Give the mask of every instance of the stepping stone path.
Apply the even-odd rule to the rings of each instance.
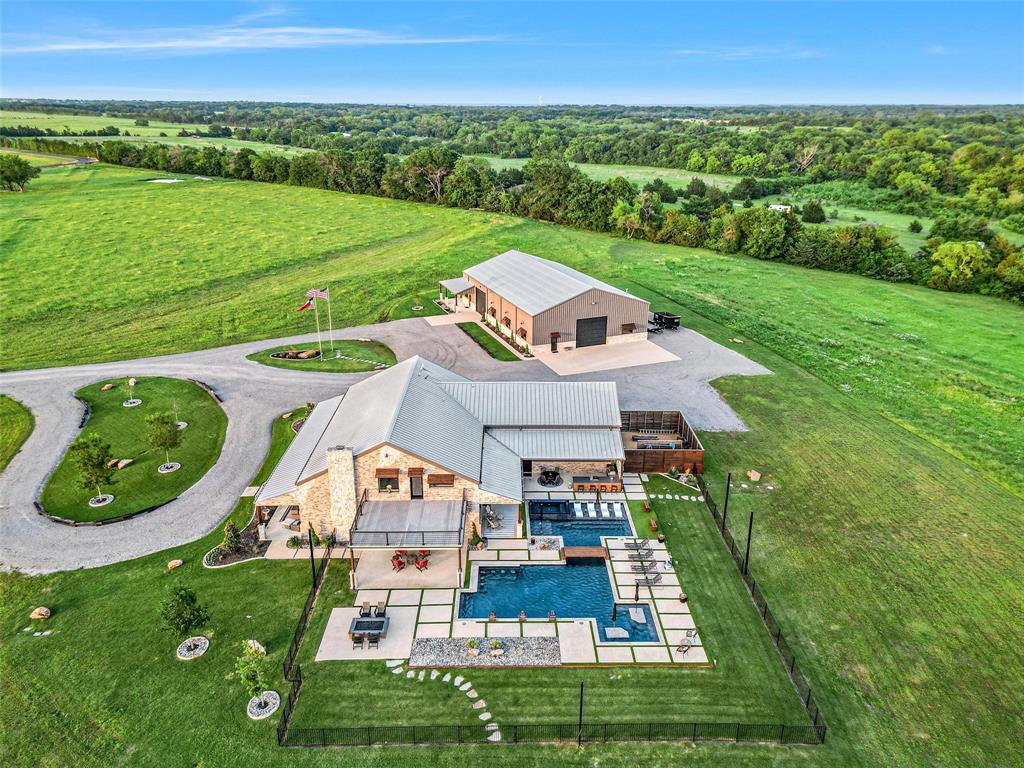
[[[490,734],[486,737],[488,742],[497,743],[502,741],[502,737],[499,724],[492,722],[493,715],[488,711],[486,702],[479,698],[478,692],[473,688],[472,684],[460,675],[453,677],[451,673],[447,672],[442,676],[438,670],[432,668],[428,678],[433,681],[440,678],[442,683],[451,683],[467,696],[472,702],[471,706],[473,710],[482,710],[478,716],[479,720],[484,721],[486,730]],[[395,675],[399,675],[404,671],[407,679],[416,679],[421,682],[427,679],[426,670],[422,669],[418,671],[404,669],[404,660],[387,660],[384,665]]]

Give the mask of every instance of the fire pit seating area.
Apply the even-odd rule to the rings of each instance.
[[[400,549],[395,551],[391,559],[392,567],[395,572],[403,571],[408,565],[413,565],[417,571],[422,572],[428,568],[429,562],[430,550],[423,549],[412,552]]]
[[[538,484],[544,487],[551,488],[559,487],[562,485],[563,481],[561,476],[557,469],[543,469],[538,476]]]

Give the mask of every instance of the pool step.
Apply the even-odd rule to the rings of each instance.
[[[575,559],[592,559],[594,558],[607,559],[607,552],[605,548],[601,546],[568,546],[563,548],[564,557],[566,560]]]

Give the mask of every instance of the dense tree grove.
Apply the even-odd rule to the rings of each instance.
[[[785,261],[803,266],[853,273],[895,282],[912,282],[944,290],[987,293],[1019,301],[1024,299],[1024,268],[1019,250],[989,229],[986,219],[965,213],[940,216],[929,232],[926,246],[916,253],[908,254],[888,231],[866,225],[833,228],[805,227],[794,213],[771,210],[766,205],[735,208],[729,194],[695,179],[684,189],[672,190],[679,198],[678,208],[665,208],[656,186],[641,190],[621,176],[599,183],[559,156],[531,159],[522,170],[511,169],[495,172],[485,161],[460,155],[445,145],[423,146],[403,158],[387,154],[380,146],[370,143],[359,148],[303,153],[291,158],[270,152],[257,153],[247,147],[234,152],[212,146],[197,148],[113,141],[79,144],[67,140],[8,138],[0,142],[23,148],[92,156],[109,163],[167,171],[302,186],[464,208],[476,208],[555,222],[580,229],[615,233],[627,238],[692,247],[705,247],[760,259]]]

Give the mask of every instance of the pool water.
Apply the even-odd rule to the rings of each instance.
[[[558,618],[596,618],[601,641],[642,642],[659,640],[650,609],[647,605],[618,604],[616,620],[612,623],[613,599],[608,572],[603,559],[571,559],[564,565],[534,565],[505,567],[480,566],[477,592],[463,592],[460,597],[459,618],[487,618],[492,610],[498,618],[517,618],[522,610],[529,619],[546,618],[553,610]],[[606,631],[609,626],[620,626],[630,634],[625,638],[607,638]],[[628,609],[635,606],[643,611],[646,622],[639,625],[630,618]]]
[[[530,536],[562,536],[564,546],[600,546],[602,536],[633,536],[633,531],[627,518],[574,518],[567,503],[558,501],[529,502],[529,516]]]

